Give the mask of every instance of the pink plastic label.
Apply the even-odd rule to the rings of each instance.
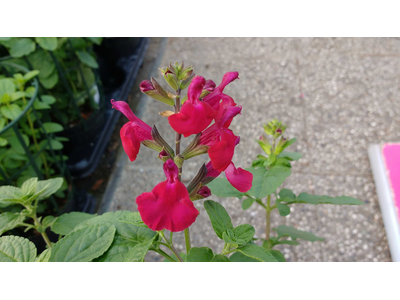
[[[385,144],[382,149],[387,171],[389,182],[391,189],[398,217],[400,220],[399,210],[400,212],[400,144]]]

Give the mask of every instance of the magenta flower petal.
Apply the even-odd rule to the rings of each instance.
[[[140,147],[140,142],[136,136],[135,133],[134,127],[128,122],[122,127],[120,131],[120,135],[123,147],[131,162],[135,160],[139,151]]]
[[[204,78],[204,77],[199,76],[195,76],[192,80],[189,86],[188,91],[188,101],[191,101],[192,103],[195,101],[199,100],[201,93],[206,82]]]
[[[225,170],[231,162],[234,152],[235,144],[237,137],[233,134],[231,130],[227,129],[225,130],[221,130],[221,137],[220,141],[216,142],[209,148],[208,153],[212,164],[214,169],[221,172]]]
[[[156,185],[151,192],[142,194],[136,198],[139,212],[144,223],[153,230],[158,231],[165,229],[175,232],[184,230],[194,223],[199,213],[199,212],[194,206],[192,201],[190,200],[188,192],[184,184],[179,181],[179,170],[171,158],[164,163],[164,170],[167,180]]]
[[[252,186],[253,174],[241,168],[236,169],[233,163],[231,162],[227,168],[225,170],[226,177],[233,187],[234,187],[239,191],[243,193],[246,192],[251,189]]]

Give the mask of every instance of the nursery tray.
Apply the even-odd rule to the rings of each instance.
[[[100,71],[100,77],[104,87],[105,97],[104,118],[93,136],[91,136],[83,143],[74,146],[69,155],[67,163],[71,175],[75,178],[83,178],[88,176],[95,170],[104,151],[109,141],[114,128],[121,114],[111,107],[110,100],[113,99],[127,101],[130,90],[142,63],[144,55],[149,43],[149,38],[136,38],[130,43],[130,47],[118,47],[114,43],[122,40],[104,40],[101,48],[97,49],[98,60]],[[117,49],[123,48],[123,51]],[[118,79],[121,79],[119,83]]]
[[[389,143],[381,145],[371,145],[368,150],[370,160],[382,215],[387,237],[392,260],[396,262],[400,262],[400,143]]]

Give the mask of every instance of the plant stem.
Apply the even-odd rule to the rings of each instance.
[[[189,228],[186,228],[184,231],[185,236],[186,250],[187,254],[188,254],[191,247],[190,236]]]
[[[50,249],[52,246],[52,245],[45,231],[41,232],[40,232],[44,240]],[[40,223],[36,216],[36,212],[35,215],[33,217],[35,223],[35,227],[36,226],[38,227],[42,225]]]
[[[164,240],[170,247],[170,248],[173,252],[174,254],[180,262],[183,262],[183,260],[180,256],[178,252],[173,245],[169,243],[169,242],[166,238],[163,232],[161,231],[159,231],[159,233]]]
[[[176,261],[174,260],[176,259],[174,259],[169,255],[167,253],[160,249],[155,249],[151,248],[150,250],[151,250],[158,253],[172,262]]]
[[[270,235],[270,212],[271,214],[270,200],[271,196],[269,194],[267,199],[266,216],[266,232],[265,230],[266,235],[266,239],[268,242]]]

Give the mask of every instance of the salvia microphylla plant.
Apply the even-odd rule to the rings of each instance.
[[[48,249],[38,256],[34,245],[26,239],[14,236],[0,237],[0,261],[143,261],[148,250],[156,252],[171,262],[216,262],[261,261],[268,262],[285,261],[282,253],[272,247],[278,244],[299,244],[295,239],[316,240],[322,239],[311,234],[288,227],[279,226],[276,230],[278,237],[270,237],[270,212],[277,207],[282,216],[290,213],[289,205],[295,203],[363,204],[362,202],[349,197],[314,196],[303,193],[296,196],[288,189],[276,190],[291,173],[290,161],[298,159],[300,154],[282,151],[295,141],[289,141],[282,137],[286,127],[275,120],[264,126],[265,132],[273,138],[272,146],[264,136],[258,141],[268,157],[260,155],[247,170],[236,168],[232,161],[234,150],[240,139],[228,128],[233,119],[242,110],[231,97],[223,93],[225,86],[238,78],[238,72],[229,72],[225,74],[220,85],[216,86],[214,82],[193,74],[193,69],[176,63],[161,70],[165,80],[176,92],[168,92],[152,78],[141,83],[141,91],[153,98],[173,107],[175,111],[164,111],[161,115],[168,117],[169,123],[175,134],[175,150],[162,138],[156,127],[152,128],[134,115],[126,102],[112,100],[113,107],[123,113],[129,120],[121,129],[120,134],[124,149],[131,161],[136,159],[141,144],[157,151],[158,157],[162,162],[166,180],[157,184],[150,192],[145,192],[136,198],[139,212],[120,211],[107,213],[100,216],[74,212],[55,218],[37,220],[34,208],[40,197],[51,195],[55,182],[45,183],[33,178],[24,183],[21,189],[8,186],[0,188],[0,205],[15,203],[25,206],[25,210],[18,214],[0,214],[0,233],[18,226],[34,228],[43,234],[48,227],[61,238],[55,243],[48,242]],[[256,245],[255,228],[247,223],[234,227],[224,207],[212,200],[205,200],[204,206],[216,235],[225,243],[222,252],[217,254],[207,247],[191,247],[189,228],[196,220],[199,213],[192,202],[211,196],[211,191],[223,197],[246,197],[242,208],[247,209],[255,202],[266,208],[266,236],[261,246]],[[204,164],[187,187],[181,182],[182,166],[186,160],[201,154],[208,154],[210,161]],[[187,253],[178,253],[173,244],[173,232],[184,231]],[[193,135],[193,139],[186,149],[180,150],[182,134],[185,138]],[[28,216],[35,222],[30,227],[23,223]],[[188,87],[187,96],[181,99],[181,92]],[[227,179],[216,178],[224,171]],[[275,195],[275,204],[271,204],[271,195]],[[171,231],[168,238],[165,230]],[[283,240],[288,235],[292,240]],[[267,203],[262,201],[267,196]]]

